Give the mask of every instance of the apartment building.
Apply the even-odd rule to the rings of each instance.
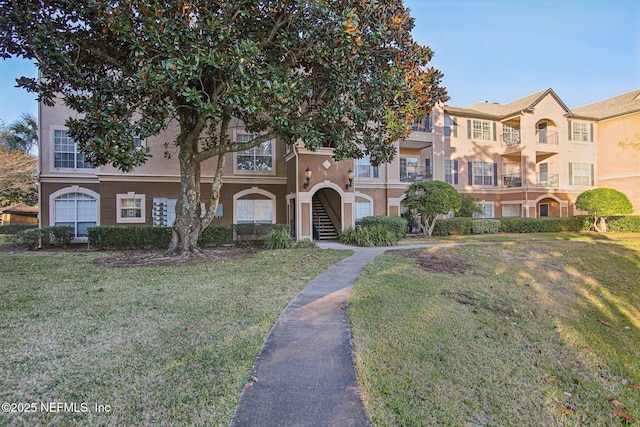
[[[249,150],[228,154],[217,216],[213,224],[230,226],[239,223],[289,223],[297,239],[334,239],[339,231],[355,225],[362,217],[370,215],[399,215],[404,211],[404,189],[417,180],[440,180],[452,184],[460,193],[473,196],[483,204],[483,217],[564,217],[576,214],[574,201],[581,192],[604,183],[634,187],[634,207],[639,204],[638,185],[640,162],[631,160],[623,173],[612,173],[616,166],[602,165],[603,160],[617,162],[609,156],[613,150],[601,148],[603,144],[614,145],[620,156],[631,159],[627,151],[639,152],[637,96],[632,96],[623,112],[595,113],[606,110],[592,105],[571,111],[552,89],[548,89],[507,104],[479,103],[467,108],[440,106],[414,124],[412,133],[407,139],[396,142],[398,155],[391,163],[373,166],[367,158],[335,162],[330,147],[311,152],[301,144],[288,145],[276,139]],[[172,142],[174,135],[171,131],[136,143],[150,147],[153,157],[145,164],[126,174],[108,166],[94,167],[88,164],[66,132],[63,122],[72,112],[62,106],[48,107],[41,105],[40,110],[40,187],[41,225],[72,225],[76,231],[77,241],[86,240],[86,228],[97,225],[171,225],[175,217],[174,208],[179,191],[179,173],[177,161],[165,157],[165,142]],[[212,159],[202,167],[202,198],[207,202],[216,159]],[[238,141],[250,136],[238,121],[230,127],[230,137]]]

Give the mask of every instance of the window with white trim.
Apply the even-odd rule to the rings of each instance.
[[[240,224],[259,223],[273,223],[274,211],[274,202],[270,199],[241,199],[237,201],[236,207],[237,211],[236,219],[236,223]]]
[[[486,140],[492,140],[491,127],[491,122],[484,120],[471,120],[471,138],[475,139]]]
[[[369,158],[370,157],[365,155],[364,157],[359,159],[355,159],[354,166],[355,170],[354,171],[354,176],[357,177],[367,177],[367,178],[371,177],[371,166]]]
[[[580,141],[587,142],[591,141],[590,132],[590,124],[585,122],[581,122],[571,121],[572,129],[572,140],[576,141]]]
[[[593,172],[594,166],[590,163],[583,163],[569,162],[569,185],[586,186],[594,186],[594,176]]]
[[[371,202],[367,201],[356,201],[355,205],[356,211],[356,220],[358,221],[362,220],[362,218],[369,216],[371,216]]]
[[[145,223],[146,221],[145,206],[146,198],[144,194],[126,193],[128,194],[116,194],[116,221],[119,223]]]
[[[514,218],[521,217],[522,211],[522,205],[520,204],[504,204],[506,205],[502,205],[502,217],[507,218]]]
[[[274,140],[268,140],[254,147],[241,151],[236,154],[236,170],[241,171],[273,171],[274,155]],[[238,133],[235,140],[239,143],[245,143],[254,139],[256,135]]]
[[[458,184],[458,160],[444,159],[444,181],[449,184],[456,185]]]
[[[494,218],[494,206],[493,202],[479,202],[479,203],[483,210],[483,212],[479,214],[475,213],[474,214],[474,218]]]
[[[493,185],[493,163],[489,162],[473,162],[473,185],[483,185],[487,186],[489,185]]]
[[[77,143],[69,137],[66,131],[62,130],[54,130],[54,167],[57,168],[80,169],[88,169],[93,167],[89,162],[85,160],[85,155],[79,151]]]
[[[96,199],[88,195],[80,193],[66,193],[54,199],[54,225],[59,226],[69,226],[74,227],[75,237],[86,237],[88,228],[93,227],[97,225],[97,203]]]

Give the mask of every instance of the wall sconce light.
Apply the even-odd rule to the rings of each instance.
[[[348,182],[346,185],[346,189],[348,189],[352,187],[354,176],[352,169],[349,169],[348,173],[347,171],[347,176]]]
[[[306,181],[303,186],[305,189],[309,187],[310,180],[312,175],[312,172],[310,168],[308,167],[307,167],[304,172],[305,177]]]

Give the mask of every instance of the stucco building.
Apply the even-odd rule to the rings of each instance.
[[[548,89],[507,104],[478,103],[468,108],[440,106],[414,124],[412,133],[406,140],[396,141],[398,156],[390,163],[373,167],[367,158],[335,162],[328,147],[312,153],[301,144],[289,145],[276,139],[246,151],[228,154],[219,208],[214,224],[228,226],[239,223],[289,223],[297,239],[332,239],[339,231],[355,225],[362,217],[370,215],[400,215],[403,211],[405,189],[416,180],[442,180],[481,201],[485,217],[563,217],[575,215],[575,199],[581,192],[600,185],[618,188],[632,199],[637,212],[640,204],[640,110],[639,91],[571,111],[552,89]],[[41,225],[74,225],[79,241],[85,237],[87,228],[96,225],[171,225],[179,189],[178,161],[164,157],[165,143],[174,140],[171,131],[136,143],[150,147],[153,157],[145,164],[126,174],[109,166],[93,167],[85,161],[76,144],[67,135],[63,122],[72,113],[63,106],[48,107],[40,105],[40,169]],[[212,159],[202,166],[202,200],[207,202],[216,161]],[[249,137],[241,122],[230,126],[230,137],[238,141]]]

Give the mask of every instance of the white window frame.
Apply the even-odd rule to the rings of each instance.
[[[263,142],[262,144],[271,144],[271,164],[269,169],[239,169],[240,164],[239,157],[248,152],[251,151],[255,160],[256,154],[256,149],[260,147],[258,146],[252,148],[234,153],[233,157],[234,163],[234,173],[237,174],[264,175],[276,175],[276,158],[275,154],[276,148],[276,139],[272,139]],[[234,130],[234,141],[238,142],[241,140],[247,140],[245,142],[254,138],[256,135],[250,133],[242,130]]]
[[[372,214],[372,210],[373,206],[371,201],[366,200],[364,201],[356,201],[355,204],[355,216],[356,221],[361,221],[364,217],[371,216]],[[363,215],[362,212],[365,211],[366,209],[366,215]]]
[[[485,219],[494,218],[495,216],[494,207],[494,203],[492,202],[488,202],[482,201],[478,203],[482,206],[483,212],[479,214],[474,213],[474,218]]]
[[[137,194],[133,192],[131,192],[124,194],[116,194],[116,223],[146,223],[146,194]],[[130,200],[140,200],[140,206],[139,208],[141,216],[139,217],[123,217],[121,212],[125,209],[139,209],[134,207],[132,208],[127,208],[122,206],[123,202],[127,201]]]
[[[494,163],[490,162],[472,162],[473,171],[472,173],[473,181],[472,185],[481,186],[494,186]],[[487,170],[490,171],[488,175],[486,174]]]
[[[571,162],[571,185],[576,186],[590,186],[594,178],[591,173],[592,167],[592,163]]]
[[[95,171],[96,168],[88,163],[84,158],[83,154],[79,152],[78,145],[68,134],[68,129],[63,126],[52,126],[50,129],[50,139],[51,143],[50,147],[51,151],[51,156],[50,165],[52,170],[79,171]],[[56,151],[56,140],[60,132],[64,133],[64,137],[68,138],[73,145],[74,150],[73,153],[69,152]],[[73,154],[73,167],[63,166],[56,166],[56,153],[65,154]],[[86,167],[77,167],[78,163],[78,156],[83,156],[82,163],[89,165]]]
[[[492,122],[487,120],[483,120],[473,119],[471,122],[471,135],[472,139],[491,141],[492,139]]]
[[[510,204],[503,204],[502,207],[502,217],[505,218],[517,218],[522,217],[522,204],[508,203]],[[507,208],[508,208],[515,211],[517,208],[517,215],[511,215],[514,213],[510,211],[510,215],[505,215]]]
[[[271,223],[276,223],[277,213],[277,209],[276,198],[275,194],[269,192],[265,190],[261,189],[257,187],[254,187],[241,191],[233,195],[233,224],[238,224],[238,215],[239,211],[238,206],[238,200],[270,200],[272,204],[272,219]],[[258,199],[250,196],[253,194],[259,194],[266,197]]]
[[[590,123],[578,121],[572,121],[571,124],[572,127],[571,132],[572,132],[571,137],[572,141],[581,142],[591,142],[591,138],[590,133],[591,128]]]
[[[56,221],[55,210],[55,200],[64,195],[78,193],[92,197],[96,202],[96,226],[100,226],[100,194],[89,189],[77,186],[73,186],[69,187],[63,188],[54,192],[49,195],[49,225],[55,225]],[[88,237],[75,237],[72,241],[72,243],[83,243],[88,241]],[[77,234],[77,230],[73,232]]]
[[[454,161],[449,158],[445,158],[444,161],[444,182],[445,182],[449,184],[454,185],[454,174],[455,174],[453,166],[454,166]]]
[[[354,160],[354,178],[373,178],[372,168],[369,156],[366,155],[362,158]]]

